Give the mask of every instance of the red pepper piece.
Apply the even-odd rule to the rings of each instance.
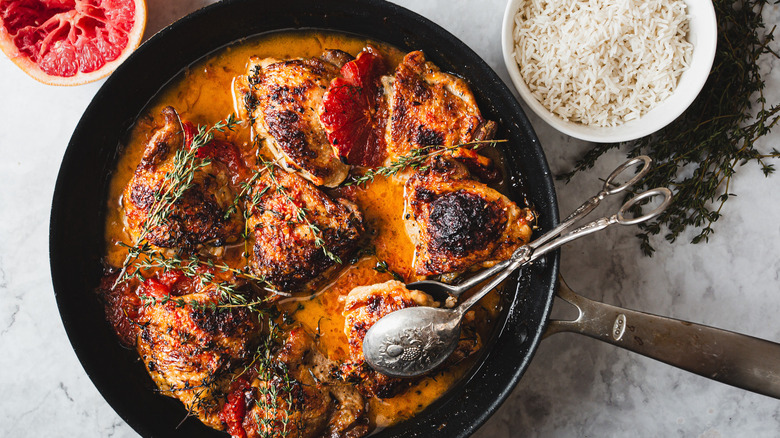
[[[158,274],[158,281],[164,285],[170,288],[174,286],[174,284],[181,280],[184,276],[182,272],[177,270],[169,270]]]
[[[143,283],[141,292],[147,296],[152,297],[159,299],[163,299],[171,294],[171,288],[162,282],[155,278],[148,278]]]
[[[244,179],[247,173],[247,167],[239,150],[234,144],[227,141],[217,140],[212,141],[200,147],[197,152],[197,158],[208,158],[221,163],[226,166],[231,174],[231,180],[235,184]],[[184,140],[186,147],[191,147],[194,138],[195,128],[193,124],[188,121],[182,123],[184,134]]]
[[[231,173],[233,182],[235,184],[246,175],[246,164],[238,149],[234,144],[227,141],[217,140],[212,140],[201,147],[198,151],[198,157],[203,158],[208,157],[225,165]]]
[[[231,391],[228,395],[226,402],[219,414],[219,418],[226,426],[226,431],[234,438],[246,438],[246,433],[243,427],[243,421],[246,414],[246,403],[245,392],[250,384],[241,377],[232,383],[231,387]]]

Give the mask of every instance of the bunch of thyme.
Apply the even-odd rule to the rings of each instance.
[[[714,0],[718,24],[717,52],[709,78],[698,97],[682,116],[657,133],[625,144],[598,144],[581,158],[571,172],[558,176],[568,182],[577,172],[593,167],[598,158],[613,148],[626,147],[629,157],[645,154],[653,158],[654,166],[649,173],[635,188],[636,192],[653,187],[669,187],[676,193],[673,202],[657,220],[639,225],[641,232],[637,234],[643,253],[649,256],[654,252],[649,236],[659,234],[664,226],[666,241],[673,242],[689,227],[698,228],[698,234],[692,239],[692,243],[706,242],[714,231],[713,225],[721,216],[724,204],[733,194],[730,190],[730,183],[739,166],[751,163],[758,164],[766,177],[776,170],[768,160],[780,156],[780,151],[775,147],[768,153],[759,152],[756,142],[776,125],[780,116],[780,103],[767,105],[763,92],[765,85],[757,62],[762,55],[779,56],[768,46],[773,40],[774,27],[766,33],[761,11],[769,0]]]

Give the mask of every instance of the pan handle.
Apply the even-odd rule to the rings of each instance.
[[[623,348],[720,382],[775,398],[780,398],[780,344],[741,334],[702,325],[621,308],[587,299],[573,292],[560,276],[558,296],[576,307],[580,314],[574,321],[551,320],[543,337],[562,332],[579,333]]]

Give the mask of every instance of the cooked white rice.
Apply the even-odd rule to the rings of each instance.
[[[672,94],[683,71],[688,67],[693,47],[686,39],[688,31],[688,20],[685,2],[678,0],[523,0],[516,15],[514,34],[515,50],[514,55],[524,80],[535,97],[550,111],[566,120],[597,126],[613,126],[638,118]]]

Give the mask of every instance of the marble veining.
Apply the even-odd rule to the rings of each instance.
[[[0,266],[0,436],[137,437],[136,433],[118,417],[95,389],[75,357],[58,316],[48,268],[48,223],[50,204],[59,163],[75,125],[101,83],[71,88],[51,88],[31,80],[7,59],[0,56],[0,121]],[[780,176],[764,177],[756,166],[738,168],[732,187],[737,196],[729,201],[707,245],[691,245],[692,232],[672,244],[655,239],[656,253],[652,259],[641,255],[632,227],[612,227],[601,234],[572,243],[562,251],[562,272],[571,288],[584,296],[616,305],[710,325],[780,342],[780,325],[775,322],[780,310],[780,261],[776,247],[780,237]],[[480,438],[528,436],[549,437],[775,437],[780,429],[780,401],[733,388],[581,336],[564,333],[543,341],[523,379],[495,415],[474,436]],[[494,68],[505,82],[510,83],[500,53],[500,30],[505,0],[431,0],[427,2],[396,0],[401,5],[422,14],[462,39]],[[617,151],[601,159],[592,171],[577,176],[571,184],[556,183],[562,214],[566,214],[599,189],[600,180],[625,158],[623,152]],[[555,175],[567,171],[589,145],[558,133],[534,116],[529,115]],[[149,12],[147,37],[183,15],[213,2],[206,0],[147,0]],[[761,64],[766,80],[768,102],[780,102],[779,60],[765,57]],[[765,21],[770,25],[780,22],[779,5],[765,7]],[[768,136],[761,146],[767,151],[779,146],[780,130]],[[611,213],[619,205],[607,202],[597,213]],[[566,314],[566,304],[558,301],[556,314]]]

